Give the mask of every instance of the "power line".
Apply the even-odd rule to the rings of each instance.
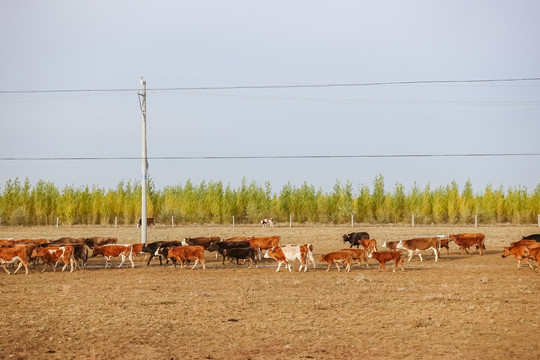
[[[528,78],[485,79],[451,80],[427,80],[405,81],[379,82],[357,83],[334,83],[312,84],[267,85],[242,85],[228,86],[206,87],[184,87],[162,88],[147,89],[147,91],[159,92],[172,91],[229,90],[254,89],[280,89],[303,88],[319,88],[342,87],[356,87],[392,85],[414,85],[447,84],[493,83],[506,82],[540,81],[540,77],[530,77]],[[135,92],[139,89],[129,88],[118,88],[114,89],[60,89],[38,90],[0,90],[0,94],[25,94],[48,93],[62,93],[117,92]]]
[[[274,155],[252,156],[161,156],[147,157],[148,160],[248,160],[271,159],[334,159],[387,158],[433,158],[456,157],[521,157],[540,156],[540,153],[465,153],[463,154],[374,154],[352,155]],[[141,160],[143,157],[1,157],[0,161],[92,161],[115,160]]]

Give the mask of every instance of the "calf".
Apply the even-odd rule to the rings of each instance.
[[[28,275],[28,261],[29,257],[28,257],[26,248],[23,246],[18,246],[14,245],[14,246],[0,248],[0,263],[8,274],[12,274],[7,270],[6,264],[13,264],[19,262],[18,266],[13,274],[16,274],[23,265],[25,267],[26,275]]]
[[[182,241],[182,245],[187,246],[203,246],[205,250],[207,249],[213,244],[221,241],[220,237],[215,236],[213,237],[202,237],[188,238],[184,238]]]
[[[186,260],[195,260],[194,266],[190,269],[194,269],[198,262],[201,262],[203,269],[205,269],[204,247],[200,246],[176,246],[163,249],[163,255],[167,257],[168,259],[172,259],[176,269],[176,260],[180,261],[180,269],[182,269]]]
[[[148,259],[147,266],[149,266],[150,262],[155,256],[159,256],[160,261],[160,265],[162,265],[162,258],[167,256],[162,256],[162,249],[175,246],[182,246],[182,241],[157,241],[150,243],[144,244],[141,249],[141,252],[144,252],[150,254]]]
[[[224,256],[223,257],[222,263],[223,265],[226,257],[224,251],[225,250],[236,248],[249,248],[250,246],[250,242],[248,241],[225,241],[221,242],[217,242],[211,245],[211,246],[206,250],[210,252],[217,251],[220,255]]]
[[[132,244],[109,244],[101,246],[95,246],[93,250],[92,257],[99,255],[105,256],[106,261],[105,268],[109,267],[109,262],[111,258],[116,257],[121,257],[121,262],[118,268],[120,268],[124,263],[127,256],[130,261],[133,269],[134,265],[132,257]]]
[[[365,250],[361,249],[354,249],[351,248],[347,249],[343,249],[338,251],[345,252],[350,252],[351,254],[351,259],[353,260],[357,260],[357,261],[360,266],[361,262],[366,264],[366,268],[369,268],[369,264],[366,258],[366,254]]]
[[[74,262],[75,264],[74,255],[74,247],[70,245],[65,245],[63,246],[58,246],[40,247],[34,249],[31,256],[34,258],[40,258],[44,264],[42,272],[44,272],[47,265],[51,266],[51,267],[55,273],[56,268],[56,264],[61,260],[65,263],[62,269],[62,273],[66,269],[68,265],[71,265],[71,269],[70,272],[73,272]]]
[[[448,238],[449,241],[454,241],[455,244],[459,246],[461,254],[464,251],[468,253],[468,248],[472,246],[476,246],[478,248],[480,255],[484,255],[485,243],[484,245],[485,235],[481,233],[461,233],[463,234],[449,235]]]
[[[404,271],[403,260],[401,257],[401,251],[389,251],[387,252],[372,252],[367,257],[376,259],[379,263],[379,270],[383,270],[387,271],[386,266],[385,268],[385,263],[389,261],[394,261],[394,268],[393,273],[398,269],[398,263],[401,264],[401,270]]]
[[[367,232],[352,232],[354,233],[345,234],[342,236],[343,240],[343,243],[349,242],[350,244],[350,248],[354,247],[355,245],[358,249],[361,244],[359,240],[363,240],[371,238]]]
[[[351,259],[352,257],[350,252],[344,252],[339,251],[335,252],[332,252],[321,256],[320,261],[328,263],[328,267],[326,271],[329,271],[333,263],[334,264],[335,263],[338,270],[339,272],[340,270],[339,263],[341,263],[345,262],[346,264],[346,271],[349,272],[350,270],[351,263]]]
[[[261,222],[262,227],[266,227],[267,225],[271,227],[274,227],[274,220],[273,218],[270,218],[266,219],[262,219]]]
[[[530,252],[527,246],[525,245],[521,245],[517,246],[509,247],[504,247],[503,250],[502,254],[502,258],[504,258],[510,255],[514,256],[517,260],[518,261],[517,266],[518,270],[519,269],[521,261],[524,260],[533,270],[534,268],[529,262],[528,258],[530,254]]]
[[[225,255],[225,256],[236,259],[237,263],[237,268],[239,265],[239,260],[241,259],[245,260],[249,260],[250,265],[249,267],[250,269],[253,263],[255,263],[256,265],[255,249],[251,247],[247,248],[238,248],[224,249],[223,251]]]
[[[438,260],[438,252],[440,241],[439,237],[432,237],[430,238],[417,238],[406,240],[402,240],[396,245],[396,249],[408,251],[408,262],[412,259],[413,255],[417,254],[422,262],[423,260],[420,252],[425,251],[432,250],[435,256],[435,262],[439,261]]]
[[[276,272],[278,272],[282,264],[285,264],[285,266],[291,273],[291,267],[286,256],[281,248],[269,248],[264,255],[264,258],[272,258],[278,262],[278,266]],[[300,269],[301,269],[304,264],[304,260],[302,258]]]

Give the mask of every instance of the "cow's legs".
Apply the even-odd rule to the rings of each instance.
[[[131,251],[128,258],[129,259],[132,265],[132,268],[134,268],[134,265],[132,253]]]
[[[339,273],[341,270],[339,266],[338,262],[335,262],[336,266],[338,270]]]
[[[419,252],[418,250],[417,254],[420,259],[421,262],[423,262],[423,258],[422,258],[420,250]]]
[[[349,261],[346,266],[346,271],[349,272],[350,272],[351,263]]]
[[[6,274],[11,274],[7,268],[6,264],[4,262],[2,265],[3,269],[8,273]]]
[[[16,270],[15,270],[13,274],[15,275],[21,267],[22,267],[23,263],[24,262],[20,261],[18,266]],[[26,272],[27,274],[28,272],[28,270],[26,265],[25,264]]]
[[[194,266],[193,264],[193,268],[192,266],[191,269],[194,269],[197,264],[198,264],[199,260],[197,257],[195,260]]]
[[[410,250],[408,252],[408,262],[410,262],[413,256],[413,252],[414,251]]]
[[[121,260],[121,262],[119,266],[118,267],[118,268],[122,267],[122,266],[124,263],[126,258],[125,254],[120,254]]]
[[[63,256],[62,260],[63,258],[64,266],[62,268],[62,272],[64,272],[68,265],[68,261],[66,261],[66,260]]]

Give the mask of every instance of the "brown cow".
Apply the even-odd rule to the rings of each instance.
[[[369,268],[369,264],[366,257],[366,253],[365,250],[361,249],[345,248],[347,249],[338,250],[344,252],[350,252],[351,254],[351,259],[353,260],[357,260],[360,266],[361,262],[366,264],[366,268]]]
[[[54,246],[44,247],[35,248],[32,253],[32,258],[40,258],[44,264],[42,272],[44,272],[47,265],[51,266],[51,267],[55,273],[56,268],[56,264],[61,260],[65,263],[62,269],[62,273],[66,269],[68,265],[71,265],[71,269],[70,272],[73,272],[74,262],[75,264],[74,255],[74,250],[73,246],[67,245],[55,247]]]
[[[85,244],[85,239],[83,238],[63,237],[56,240],[54,240],[49,243],[54,244],[55,244],[59,246],[64,245],[81,244]]]
[[[455,244],[459,246],[461,254],[464,251],[468,253],[468,248],[472,246],[476,246],[478,248],[480,255],[484,254],[485,245],[484,240],[485,242],[485,235],[481,233],[460,233],[462,234],[451,235],[447,236],[449,241],[454,241]]]
[[[389,251],[387,252],[372,252],[367,257],[376,259],[379,263],[379,270],[383,270],[387,271],[386,266],[385,268],[385,263],[389,261],[394,261],[394,268],[393,273],[398,269],[398,263],[401,264],[401,270],[404,271],[403,260],[401,257],[401,251]]]
[[[106,261],[105,268],[109,267],[109,262],[111,258],[116,257],[121,257],[121,262],[118,268],[120,268],[124,263],[127,256],[132,265],[132,268],[134,268],[134,265],[132,257],[132,244],[108,244],[101,246],[95,246],[93,250],[92,257],[99,255],[105,256]]]
[[[176,269],[176,260],[180,261],[180,269],[182,269],[186,260],[195,260],[194,266],[190,269],[194,269],[198,262],[200,261],[205,270],[204,247],[202,246],[177,246],[163,249],[163,255],[167,258],[172,260]]]
[[[533,249],[529,248],[529,253],[528,258],[531,259],[536,260],[536,262],[537,262],[535,271],[538,272],[538,271],[540,264],[540,247],[534,247]]]
[[[250,247],[254,249],[259,255],[259,261],[262,257],[261,251],[266,250],[270,248],[278,248],[280,244],[280,240],[281,240],[280,236],[271,236],[267,237],[254,237],[246,240],[250,242]]]
[[[108,244],[117,244],[117,237],[92,237],[88,238],[85,238],[85,244],[91,249],[92,249],[96,246],[102,246]]]
[[[155,228],[155,218],[151,217],[147,217],[147,227],[151,227]],[[139,219],[137,226],[138,229],[141,225],[142,227],[142,219]]]
[[[408,261],[410,262],[414,254],[418,255],[421,261],[423,261],[420,251],[425,251],[432,250],[435,256],[435,262],[439,261],[438,260],[438,254],[439,250],[440,238],[436,237],[429,237],[427,238],[417,238],[406,240],[402,240],[396,245],[396,249],[408,251]]]
[[[182,245],[187,246],[201,246],[206,250],[213,244],[221,241],[221,238],[217,236],[212,236],[214,237],[202,237],[188,238],[184,238],[182,241]]]
[[[15,270],[13,274],[16,274],[23,265],[25,267],[26,275],[28,275],[28,261],[29,257],[27,255],[27,249],[23,246],[12,246],[10,247],[0,247],[0,263],[8,274],[12,274],[6,269],[6,264],[10,264],[14,263],[19,262],[17,269]]]
[[[339,251],[335,252],[332,252],[321,256],[320,261],[328,263],[328,267],[326,271],[329,271],[333,263],[334,264],[335,263],[338,270],[339,271],[340,271],[340,267],[339,267],[338,263],[342,263],[345,262],[346,264],[346,271],[350,273],[351,259],[352,257],[350,252],[346,252]]]
[[[528,265],[533,269],[535,268],[529,263],[528,257],[530,254],[530,252],[526,245],[522,245],[518,246],[508,247],[503,247],[502,258],[508,257],[506,256],[512,255],[518,260],[517,267],[519,269],[521,261],[525,260]]]

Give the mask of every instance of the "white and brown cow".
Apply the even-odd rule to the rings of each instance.
[[[440,244],[440,237],[429,237],[427,238],[415,238],[407,240],[402,240],[396,245],[396,249],[400,250],[404,250],[408,251],[408,262],[412,259],[413,255],[418,255],[421,261],[423,261],[421,254],[421,251],[427,251],[432,250],[434,254],[436,263],[438,260],[438,256]]]
[[[99,255],[105,256],[106,261],[105,268],[109,267],[109,262],[111,258],[116,257],[121,257],[121,262],[118,268],[119,268],[124,264],[126,257],[130,260],[133,269],[135,266],[132,257],[132,244],[107,244],[102,246],[95,246],[93,250],[92,257]]]
[[[271,258],[275,259],[278,263],[278,267],[276,271],[277,273],[283,263],[291,272],[290,263],[298,259],[300,262],[299,272],[304,268],[304,272],[307,271],[307,263],[310,258],[315,268],[315,265],[312,253],[313,248],[311,244],[304,244],[302,245],[286,245],[279,248],[272,248],[268,249],[263,258]]]
[[[266,219],[262,219],[261,222],[262,227],[270,226],[268,227],[274,227],[274,220],[273,218],[270,218]]]
[[[8,274],[12,274],[7,270],[6,264],[12,264],[19,263],[17,268],[13,274],[16,274],[23,265],[25,267],[26,275],[28,275],[28,262],[29,258],[27,254],[27,250],[25,246],[15,245],[10,247],[0,247],[0,263]]]
[[[32,258],[40,258],[44,265],[42,272],[44,272],[48,264],[55,272],[57,263],[61,260],[63,261],[64,265],[62,269],[62,273],[66,269],[68,265],[72,266],[70,272],[73,272],[74,264],[76,264],[74,257],[75,250],[73,246],[69,245],[62,246],[55,246],[43,247],[35,248],[32,253]]]

